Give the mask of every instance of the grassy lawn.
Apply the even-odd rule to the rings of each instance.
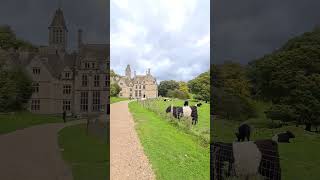
[[[36,125],[48,123],[52,123],[63,122],[62,117],[43,115],[33,114],[29,112],[16,112],[13,114],[0,114],[0,134],[3,134],[11,132],[16,130],[25,128]]]
[[[202,106],[198,108],[198,124],[195,126],[191,126],[187,128],[192,134],[199,136],[205,140],[205,141],[209,142],[210,136],[210,104],[201,101],[202,105]],[[172,101],[165,101],[164,102],[162,98],[160,98],[156,100],[149,100],[146,105],[147,108],[152,111],[157,113],[158,114],[162,114],[163,116],[166,114],[165,111],[167,107],[171,105],[178,106],[183,106],[185,101],[177,99],[172,99]],[[198,102],[193,101],[189,101],[189,106],[194,105]]]
[[[291,140],[291,143],[288,144],[282,143],[279,144],[279,150],[281,161],[282,179],[287,180],[298,180],[303,179],[314,180],[318,180],[320,175],[320,171],[318,170],[320,165],[320,134],[311,133],[304,131],[302,127],[289,126],[273,129],[265,128],[271,122],[265,118],[264,113],[259,113],[259,117],[257,118],[248,120],[249,123],[253,125],[254,129],[251,138],[252,140],[263,139],[270,139],[275,134],[279,132],[283,132],[289,130],[295,134],[296,138]],[[241,122],[230,121],[219,119],[214,119],[214,140],[217,141],[232,142],[236,140],[235,133],[240,123]],[[264,108],[265,106],[260,103],[257,104],[257,108]]]
[[[71,165],[72,169],[73,176],[75,180],[103,180],[107,179],[108,175],[109,164],[108,155],[108,148],[107,143],[103,141],[103,140],[91,135],[87,136],[86,133],[86,125],[84,124],[63,128],[59,133],[59,146],[65,150],[62,152],[63,158]]]
[[[199,137],[191,133],[187,133],[179,128],[175,126],[163,117],[156,113],[143,107],[137,102],[132,102],[128,105],[136,123],[136,129],[141,142],[144,148],[144,151],[148,157],[152,165],[153,170],[154,170],[158,180],[177,179],[209,179],[210,174],[209,149],[208,144],[204,144],[199,141]],[[160,108],[167,106],[159,101]],[[199,125],[199,129],[204,128]],[[206,116],[210,116],[208,112]],[[199,122],[200,125],[201,118]]]
[[[111,97],[110,100],[111,105],[113,103],[114,103],[122,101],[129,100],[128,98],[115,97]]]

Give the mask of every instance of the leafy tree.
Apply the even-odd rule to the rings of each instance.
[[[30,98],[32,94],[32,83],[31,79],[27,76],[26,72],[20,67],[9,68],[7,67],[0,70],[0,111],[3,111],[22,110]]]
[[[163,97],[167,96],[168,91],[170,90],[174,90],[179,88],[179,83],[173,80],[168,80],[170,81],[161,81],[158,87],[158,92],[159,96],[163,96]]]
[[[186,82],[182,81],[180,81],[179,84],[179,90],[185,93],[186,94],[190,93],[189,92],[188,84]]]
[[[208,71],[206,72],[201,74],[194,79],[189,81],[188,83],[188,87],[189,87],[191,93],[195,94],[194,98],[201,100],[208,101],[210,101],[210,72]]]
[[[320,110],[320,94],[319,90],[320,86],[320,30],[316,28],[313,32],[309,32],[290,40],[280,49],[272,53],[250,63],[248,67],[248,74],[253,87],[253,92],[255,96],[264,99],[268,99],[272,101],[274,105],[267,114],[270,118],[281,118],[282,121],[295,121],[298,123],[304,123],[306,126],[306,130],[310,130],[311,124],[317,124]]]
[[[11,28],[10,26],[0,26],[0,48],[7,50],[11,48],[16,49],[20,49],[18,48],[29,50],[33,50],[31,51],[37,50],[37,48],[29,42],[16,38],[16,36],[14,32]]]
[[[176,90],[168,90],[167,94],[166,96],[168,97],[182,99],[187,99],[189,98],[189,94],[178,89],[174,89]]]
[[[121,87],[116,83],[111,83],[110,91],[110,95],[113,97],[119,96],[118,95],[120,92],[121,91]]]

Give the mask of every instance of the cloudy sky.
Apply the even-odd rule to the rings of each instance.
[[[201,73],[209,69],[210,59],[210,0],[115,0],[111,0],[110,8],[111,8],[110,30],[111,52],[111,68],[122,75],[127,64],[131,64],[131,71],[136,70],[137,74],[145,74],[146,68],[151,68],[151,73],[156,77],[158,81],[165,80],[189,80]]]
[[[59,1],[61,1],[61,6],[63,10],[69,31],[69,44],[71,49],[76,48],[77,36],[77,29],[82,28],[84,32],[84,40],[93,43],[106,43],[109,38],[109,29],[108,24],[109,20],[107,8],[108,0],[36,0],[0,0],[0,25],[6,24],[11,26],[16,33],[18,37],[22,38],[38,45],[46,45],[48,42],[48,27],[53,17],[55,11],[58,7]]]
[[[214,2],[212,11],[214,15],[213,22],[213,44],[213,63],[221,63],[229,60],[243,63],[244,64],[267,53],[269,53],[283,45],[288,39],[301,34],[307,31],[311,31],[316,25],[320,25],[320,0],[244,0],[217,0],[212,2]]]

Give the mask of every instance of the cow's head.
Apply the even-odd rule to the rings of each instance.
[[[167,106],[166,113],[170,113],[171,111],[171,106],[169,106],[168,108]]]
[[[295,138],[295,135],[290,131],[285,132],[289,135],[289,138]]]

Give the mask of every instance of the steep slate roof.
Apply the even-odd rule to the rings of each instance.
[[[61,27],[61,26],[65,28],[66,30],[67,28],[64,17],[63,12],[60,8],[56,10],[54,17],[50,25],[50,27]]]

